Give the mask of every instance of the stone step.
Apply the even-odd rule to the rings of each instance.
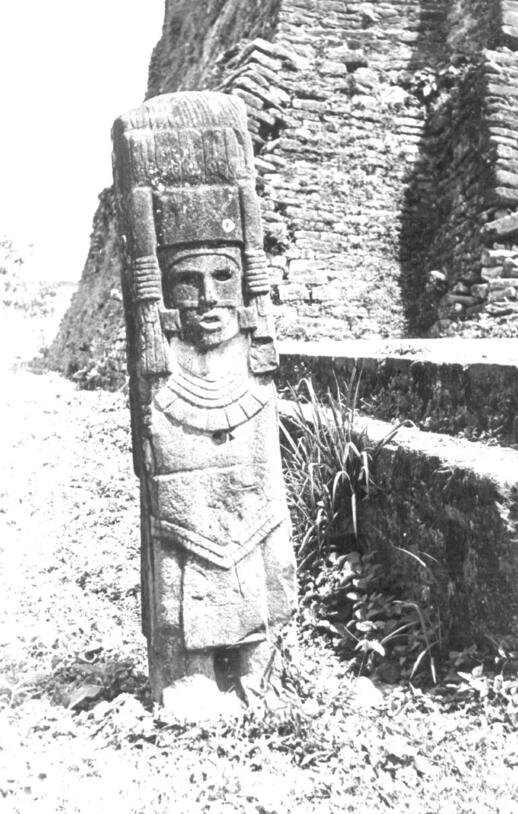
[[[518,637],[518,451],[414,429],[400,429],[392,441],[381,448],[372,469],[376,487],[370,497],[359,504],[358,525],[365,546],[383,562],[390,577],[406,597],[412,597],[422,608],[439,610],[445,647],[461,649],[481,640],[500,642],[504,636]],[[355,422],[354,437],[359,440],[364,430],[371,441],[380,442],[394,426],[385,422],[359,415]],[[281,400],[281,416],[288,417],[297,409],[293,402]],[[307,405],[307,417],[311,420],[311,407]]]
[[[518,444],[518,342],[514,339],[475,340],[467,339],[399,339],[394,340],[360,340],[308,342],[284,341],[279,343],[281,362],[278,384],[282,394],[289,384],[294,388],[302,377],[310,375],[317,393],[324,394],[328,388],[335,390],[335,381],[347,384],[355,367],[362,370],[357,407],[376,418],[395,421],[410,419],[421,429],[473,439],[486,440],[513,447]]]

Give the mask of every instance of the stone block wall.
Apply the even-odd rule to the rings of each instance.
[[[409,596],[428,605],[433,601],[440,610],[444,639],[448,649],[462,649],[473,644],[518,635],[518,599],[516,589],[518,573],[518,490],[516,486],[516,451],[488,447],[478,443],[462,444],[440,435],[403,429],[398,435],[396,443],[383,448],[375,464],[376,495],[360,507],[360,522],[365,530],[368,546],[384,563],[392,581]],[[413,555],[429,565],[429,571],[421,567]]]
[[[447,434],[471,441],[481,440],[518,449],[518,348],[513,340],[464,340],[460,347],[457,339],[427,340],[408,339],[387,341],[299,342],[289,340],[279,343],[281,364],[277,377],[277,386],[281,396],[290,399],[302,380],[310,378],[317,397],[325,404],[329,392],[336,393],[337,384],[345,395],[351,392],[351,381],[355,381],[356,406],[363,413],[380,420],[396,422],[411,421],[417,428],[430,432]]]
[[[315,339],[459,335],[476,336],[513,336],[518,318],[518,215],[518,148],[514,131],[518,122],[518,0],[246,0],[166,0],[163,33],[151,59],[148,96],[179,90],[213,88],[240,95],[247,105],[255,149],[278,331],[280,338]],[[64,342],[92,347],[90,365],[105,368],[116,365],[121,322],[108,326],[104,319],[106,282],[92,285],[95,275],[115,280],[118,260],[113,240],[88,260],[78,296],[53,349],[54,364],[62,369],[83,369],[84,358],[63,351]],[[109,214],[102,196],[94,233]],[[88,314],[88,321],[79,327],[78,314]]]
[[[505,218],[514,211],[518,202],[516,115],[518,92],[515,88],[517,57],[512,49],[509,22],[518,18],[518,3],[510,0],[460,0],[452,4],[445,19],[447,38],[446,61],[435,76],[430,77],[425,126],[421,147],[421,176],[427,181],[424,188],[417,182],[409,186],[402,241],[403,263],[415,292],[412,326],[414,333],[434,336],[455,335],[478,337],[515,335],[518,322],[518,297],[512,281],[516,250],[514,229]],[[424,274],[414,273],[419,265]]]
[[[86,390],[101,387],[112,389],[122,386],[126,377],[126,341],[120,277],[120,266],[113,194],[112,189],[106,189],[99,195],[99,205],[94,218],[89,251],[80,283],[49,352],[50,366],[73,378]]]
[[[276,27],[281,0],[207,0],[200,2],[193,0],[166,0],[162,35],[152,54],[149,72],[147,98],[175,89],[200,89],[216,85],[223,70],[220,60],[222,52],[240,43],[258,37],[271,38]]]
[[[442,625],[441,648],[461,650],[476,643],[514,641],[518,633],[518,595],[515,588],[518,575],[518,491],[516,481],[518,452],[411,428],[400,429],[395,438],[387,443],[387,437],[395,426],[356,414],[352,431],[360,446],[367,437],[373,446],[379,445],[371,465],[374,486],[367,500],[358,502],[358,524],[364,546],[384,568],[386,588],[432,612]],[[312,406],[280,400],[280,413],[290,426],[290,418],[302,412],[310,423],[314,420]],[[330,426],[334,424],[333,415],[327,415]]]

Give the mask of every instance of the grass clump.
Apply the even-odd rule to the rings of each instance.
[[[419,603],[404,596],[392,585],[385,565],[379,561],[376,551],[370,551],[359,520],[360,508],[376,488],[373,476],[374,465],[383,447],[390,443],[402,425],[395,427],[378,443],[371,442],[365,430],[356,429],[356,407],[361,373],[354,369],[347,387],[342,392],[337,385],[335,395],[328,391],[324,400],[318,399],[310,379],[303,379],[296,391],[292,391],[293,411],[282,423],[283,452],[286,482],[294,524],[301,590],[302,624],[306,629],[320,629],[333,636],[337,647],[360,672],[378,672],[385,680],[393,682],[402,677],[413,678],[426,667],[432,680],[437,681],[435,659],[442,643],[440,618],[434,602]],[[433,571],[422,559],[419,566],[424,569],[427,582],[433,585]]]

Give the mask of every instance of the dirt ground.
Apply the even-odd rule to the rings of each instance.
[[[0,505],[0,704],[0,811],[63,814],[233,812],[271,814],[298,812],[461,812],[514,814],[518,807],[518,695],[514,684],[503,679],[467,684],[464,694],[439,688],[429,693],[399,685],[374,686],[367,678],[356,679],[328,648],[306,636],[301,649],[301,663],[277,709],[249,711],[234,721],[204,726],[183,725],[150,704],[146,676],[146,654],[139,621],[139,513],[137,484],[131,469],[126,393],[84,392],[54,373],[32,374],[23,364],[33,350],[29,323],[20,318],[16,324],[27,340],[22,354],[11,327],[4,337]]]

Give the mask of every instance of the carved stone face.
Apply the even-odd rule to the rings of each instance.
[[[159,254],[162,271],[165,306],[179,310],[183,339],[201,350],[207,350],[239,334],[238,308],[243,305],[241,250],[237,246],[211,247],[180,250],[167,248]]]

